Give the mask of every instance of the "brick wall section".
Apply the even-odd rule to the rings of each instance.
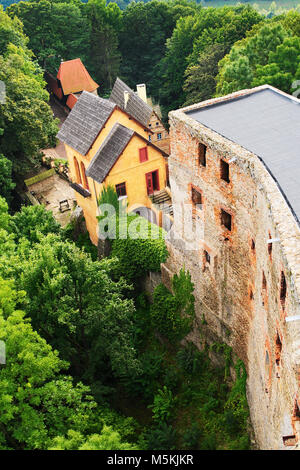
[[[190,271],[195,287],[197,319],[208,343],[217,340],[225,341],[244,362],[248,371],[247,391],[251,417],[258,445],[262,449],[284,449],[283,437],[296,434],[295,442],[300,439],[295,428],[293,415],[296,397],[299,393],[300,347],[300,322],[285,322],[285,317],[299,314],[300,271],[300,230],[276,184],[261,162],[256,156],[205,127],[179,110],[170,113],[170,129],[171,151],[169,159],[170,182],[174,209],[174,223],[168,245],[170,255],[162,270],[162,281],[169,287],[171,276],[183,266]],[[191,201],[191,184],[202,191],[202,209],[197,211],[197,221],[183,221],[185,211],[182,204]],[[186,241],[191,237],[192,228],[203,226],[204,239],[194,244],[193,250],[187,249]],[[220,158],[228,162],[236,156],[236,161],[230,164],[230,184],[220,179]],[[197,157],[199,141],[207,146],[206,167],[199,166]],[[283,270],[288,285],[284,310],[280,298],[280,281]],[[221,208],[232,216],[232,231],[227,230],[220,222]],[[277,333],[282,344],[279,365],[276,364],[276,343]],[[267,241],[270,235],[281,240],[272,244],[272,254],[268,252]],[[196,328],[191,337],[201,347],[200,336]],[[204,257],[204,249],[209,254],[210,262]],[[197,107],[215,102],[211,100]],[[207,325],[202,325],[204,317]]]

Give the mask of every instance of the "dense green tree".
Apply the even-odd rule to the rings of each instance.
[[[14,189],[15,185],[12,181],[12,162],[0,154],[0,196],[2,196],[9,202],[10,202],[12,197],[11,192]]]
[[[6,40],[13,41],[2,45],[2,55],[0,55],[0,80],[5,84],[5,97],[0,103],[0,145],[0,152],[13,161],[14,168],[18,173],[23,172],[26,166],[33,164],[37,159],[39,149],[49,145],[53,145],[58,128],[57,123],[53,118],[52,112],[48,104],[49,95],[44,88],[45,84],[42,72],[32,60],[32,54],[26,47],[26,39],[22,33],[20,23],[17,19],[10,19],[7,15],[0,11],[0,23],[7,32],[15,28],[15,34],[9,34]]]
[[[54,439],[52,444],[49,450],[138,450],[137,446],[126,442],[123,442],[119,433],[110,427],[105,425],[102,430],[101,434],[93,434],[87,438],[80,433],[72,430],[68,432],[68,436],[66,438],[60,436]]]
[[[6,52],[7,45],[11,43],[21,47],[25,47],[28,41],[28,39],[24,36],[21,21],[16,17],[12,20],[9,16],[4,13],[1,4],[0,7],[0,56]]]
[[[119,260],[115,267],[114,272],[117,276],[122,276],[131,281],[136,281],[145,275],[148,271],[160,271],[161,263],[166,261],[168,254],[164,239],[166,233],[155,224],[151,224],[144,218],[137,215],[129,215],[116,220],[116,237],[112,241],[112,247],[111,256]]]
[[[66,367],[65,363],[58,358],[58,354],[31,328],[29,321],[24,319],[24,313],[16,309],[16,305],[23,297],[23,293],[15,292],[12,281],[4,281],[0,278],[0,339],[5,342],[6,352],[6,365],[0,369],[1,396],[0,401],[0,445],[4,448],[8,447],[16,449],[21,448],[45,448],[50,435],[55,436],[70,429],[81,431],[86,431],[90,424],[92,429],[93,411],[96,405],[88,393],[88,388],[79,383],[75,388],[70,378],[58,375],[59,371]]]
[[[159,100],[165,109],[165,115],[169,110],[179,108],[185,100],[185,95],[182,90],[184,79],[184,74],[188,64],[187,59],[192,50],[194,41],[199,33],[198,22],[198,15],[194,15],[179,19],[171,37],[167,41],[166,46],[167,48],[165,56],[160,62],[160,66],[162,82],[159,92]]]
[[[153,0],[147,3],[139,2],[132,2],[126,9],[123,14],[122,21],[122,26],[120,34],[120,48],[123,59],[121,67],[121,73],[130,86],[134,88],[137,83],[147,83],[148,94],[155,98],[158,98],[161,85],[161,79],[160,72],[157,65],[164,55],[166,39],[170,37],[179,17],[183,17],[193,13],[200,8],[195,2],[190,2],[186,0],[162,1]]]
[[[216,88],[216,77],[218,73],[218,63],[224,56],[226,52],[226,47],[221,44],[214,44],[206,47],[200,54],[196,65],[190,65],[186,70],[185,75],[186,77],[183,89],[186,95],[185,105],[188,105],[203,101],[214,96]]]
[[[267,83],[289,93],[292,91],[292,84],[294,80],[300,77],[299,61],[300,57],[300,38],[293,36],[291,38],[289,31],[285,30],[281,23],[276,22],[264,25],[254,34],[236,44],[220,63],[220,67],[217,86],[217,93],[221,95],[249,87],[261,85]]]
[[[95,77],[98,81],[103,91],[111,88],[118,73],[121,58],[118,49],[118,34],[121,24],[121,12],[118,6],[114,2],[107,5],[105,0],[89,0],[85,8],[88,23],[91,31],[89,44],[90,48],[89,70],[93,73]]]
[[[122,279],[117,282],[112,281],[109,274],[116,262],[115,260],[92,261],[89,255],[83,252],[72,243],[50,234],[32,249],[24,250],[20,254],[21,273],[19,281],[20,288],[26,290],[29,302],[25,310],[32,320],[33,327],[52,345],[60,351],[62,357],[71,362],[73,372],[78,376],[94,381],[101,380],[104,373],[125,374],[129,371],[133,374],[138,372],[139,366],[133,346],[133,325],[131,320],[134,310],[132,301],[125,299],[124,294],[129,287]]]
[[[80,446],[84,449],[116,449],[120,448],[133,450],[135,446],[123,442],[119,433],[110,427],[104,425],[103,419],[110,416],[98,407],[90,394],[89,388],[80,382],[74,385],[71,377],[66,376],[61,372],[69,365],[58,357],[58,353],[51,348],[31,327],[29,319],[25,319],[22,311],[16,309],[17,305],[24,300],[25,292],[16,290],[13,281],[4,280],[0,278],[0,340],[5,343],[6,355],[6,364],[0,368],[0,384],[1,388],[0,403],[0,449],[46,449],[56,444],[56,448],[71,448],[70,440],[74,440],[74,436],[80,436]]]
[[[0,196],[0,229],[7,231],[9,229],[11,221],[11,218],[9,214],[8,213],[8,206],[7,202],[4,198]]]
[[[38,1],[22,1],[7,8],[7,12],[12,18],[17,17],[21,20],[24,26],[24,32],[29,38],[29,47],[35,54],[41,66],[54,73],[58,68],[61,60],[68,60],[80,57],[85,63],[88,51],[89,33],[89,24],[84,14],[81,2],[72,1],[68,2],[61,1],[61,2],[45,0]]]
[[[58,234],[60,231],[60,225],[54,218],[52,212],[46,210],[44,206],[40,205],[35,206],[23,206],[20,211],[13,216],[11,220],[11,228],[17,239],[24,237],[31,243],[35,243],[40,240],[41,236],[45,236],[50,233],[54,233]]]
[[[171,109],[175,109],[181,106],[186,100],[186,88],[183,89],[186,67],[199,64],[199,54],[205,61],[203,52],[208,45],[219,44],[223,46],[225,51],[229,51],[230,47],[239,39],[243,38],[248,30],[254,25],[262,21],[262,17],[250,6],[226,7],[220,8],[203,8],[194,15],[178,20],[171,38],[167,40],[167,47],[166,54],[160,64],[161,75],[163,79],[163,83],[160,90],[160,101],[163,105],[165,114]]]

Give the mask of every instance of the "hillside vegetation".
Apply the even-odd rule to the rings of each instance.
[[[72,224],[63,230],[50,213],[41,206],[24,208],[14,213],[11,203],[17,176],[21,178],[40,161],[39,149],[54,145],[58,126],[52,115],[43,75],[45,68],[54,74],[61,61],[80,57],[100,87],[101,96],[107,96],[117,74],[133,87],[138,83],[147,83],[148,95],[161,104],[166,122],[168,110],[265,82],[292,93],[294,82],[300,78],[300,13],[294,10],[268,18],[249,5],[208,8],[189,0],[175,0],[132,3],[123,11],[114,3],[106,4],[104,0],[79,1],[41,0],[20,2],[0,11],[0,79],[6,85],[6,98],[0,105],[0,339],[6,343],[7,365],[0,368],[0,449],[249,449],[249,415],[246,397],[246,374],[244,366],[225,344],[214,344],[209,349],[202,335],[202,322],[195,318],[193,284],[189,273],[183,269],[173,280],[172,293],[161,284],[156,287],[152,303],[143,289],[143,280],[149,271],[158,271],[168,255],[162,230],[157,240],[114,240],[110,257],[98,261],[96,250],[85,234],[78,238]],[[201,352],[185,338],[194,327],[204,343]],[[209,359],[212,353],[219,355],[221,367],[215,367]],[[148,223],[138,217],[142,230],[149,231]],[[235,381],[229,374],[235,369]]]

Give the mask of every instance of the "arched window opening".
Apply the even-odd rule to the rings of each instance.
[[[75,173],[76,183],[81,184],[82,184],[82,181],[80,171],[79,165],[76,157],[74,157],[74,161]]]
[[[300,410],[297,400],[295,400],[294,412],[293,414],[294,418],[298,421],[300,421]]]
[[[264,293],[265,293],[265,292],[267,288],[267,283],[264,271],[263,270],[262,277],[262,289]]]
[[[287,288],[285,276],[283,270],[281,273],[280,290],[280,299],[283,309],[285,306],[286,296]]]
[[[81,162],[81,172],[83,180],[83,185],[85,189],[89,190],[89,186],[85,170],[85,167],[83,162]]]
[[[269,353],[266,349],[265,354],[265,375],[266,383],[265,392],[268,393],[269,391],[270,372],[270,358]]]
[[[272,245],[273,247],[272,243],[268,243],[268,253],[270,257],[271,259],[272,257]],[[268,232],[269,238],[270,241],[271,237],[272,239],[270,231]]]
[[[281,355],[282,347],[282,343],[279,335],[277,331],[277,334],[275,346],[275,361],[277,366],[281,365],[280,364]]]

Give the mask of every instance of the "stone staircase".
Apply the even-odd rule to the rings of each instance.
[[[157,209],[162,211],[164,213],[173,216],[173,213],[172,200],[168,192],[164,189],[163,190],[157,191],[153,194],[154,195],[149,196],[152,202],[157,208]]]

